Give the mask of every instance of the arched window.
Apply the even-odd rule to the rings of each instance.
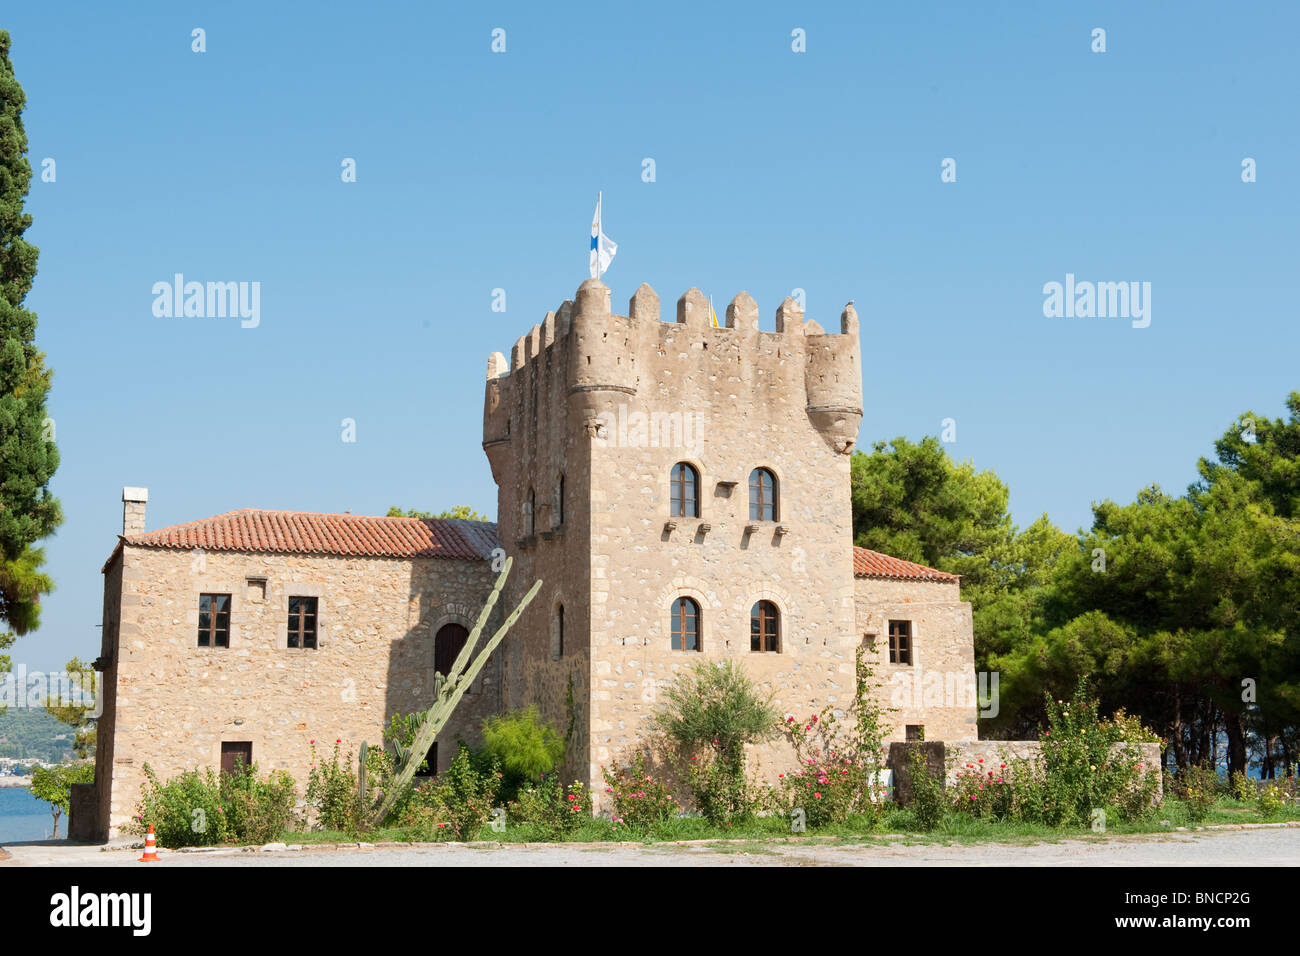
[[[690,597],[680,597],[673,602],[671,609],[671,649],[676,650],[701,651],[700,628],[701,619],[699,605]]]
[[[553,525],[558,528],[563,523],[564,507],[565,485],[565,476],[561,472],[558,477],[558,482]]]
[[[772,472],[765,468],[756,468],[751,473],[749,481],[750,503],[750,521],[776,521],[779,517],[776,480]]]
[[[453,664],[467,642],[468,630],[462,625],[455,623],[448,623],[439,629],[435,637],[435,670],[444,677],[448,676]]]
[[[698,474],[692,465],[682,462],[673,466],[670,476],[670,515],[674,517],[698,518],[700,512],[698,491],[699,485]]]
[[[755,603],[751,610],[751,652],[780,652],[779,623],[779,611],[771,601],[762,600]]]

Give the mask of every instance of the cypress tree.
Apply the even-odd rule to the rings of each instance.
[[[52,376],[35,344],[36,315],[22,305],[34,282],[38,249],[23,238],[33,219],[23,210],[32,175],[21,116],[26,96],[15,76],[10,55],[10,34],[0,29],[0,616],[11,632],[0,636],[0,649],[36,626],[40,595],[52,589],[50,579],[39,571],[45,555],[32,544],[52,533],[62,519],[60,506],[47,487],[59,461],[45,406]]]

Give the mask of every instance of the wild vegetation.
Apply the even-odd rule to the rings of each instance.
[[[1201,764],[1241,774],[1251,765],[1263,777],[1284,777],[1300,760],[1300,391],[1288,397],[1286,421],[1245,412],[1213,443],[1214,454],[1197,462],[1199,479],[1179,496],[1150,485],[1126,505],[1105,500],[1093,506],[1093,527],[1072,536],[1054,527],[1045,515],[1022,530],[1013,525],[1007,507],[1008,487],[992,472],[953,462],[937,438],[877,443],[871,452],[853,455],[854,543],[962,575],[962,595],[973,604],[977,669],[1000,673],[1000,716],[982,732],[1009,739],[1029,737],[1049,718],[1045,701],[1068,698],[1079,679],[1086,676],[1104,714],[1126,708],[1167,743],[1170,761],[1180,773]]]

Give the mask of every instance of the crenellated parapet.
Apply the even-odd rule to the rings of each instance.
[[[654,360],[672,354],[705,368],[729,355],[727,371],[788,375],[791,368],[803,368],[803,400],[807,415],[837,453],[852,451],[862,415],[860,339],[857,314],[850,302],[842,312],[839,333],[827,333],[818,322],[807,319],[796,300],[787,297],[775,311],[775,332],[759,331],[759,306],[747,292],[739,292],[721,313],[719,326],[712,325],[709,299],[697,288],[688,289],[677,301],[673,321],[662,321],[660,298],[648,284],[642,284],[630,298],[626,316],[612,312],[609,288],[595,278],[584,281],[573,297],[515,342],[509,361],[499,352],[489,359],[484,416],[484,445],[493,460],[494,449],[504,451],[512,440],[511,409],[518,413],[529,403],[560,392],[566,396],[571,418],[587,421],[633,399],[647,384],[642,378],[661,366]],[[563,382],[550,382],[558,388],[538,387],[539,376],[551,380],[563,375]],[[536,419],[535,412],[516,416],[525,423]]]

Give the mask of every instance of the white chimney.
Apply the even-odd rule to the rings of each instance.
[[[146,505],[148,498],[148,489],[143,487],[134,487],[128,486],[123,488],[122,499],[124,504],[123,515],[123,536],[130,536],[142,533],[145,529],[146,511]]]

